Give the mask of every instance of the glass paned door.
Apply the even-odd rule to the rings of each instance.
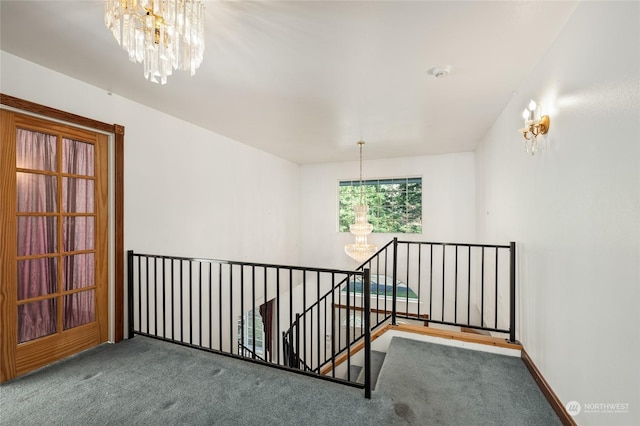
[[[18,343],[22,343],[58,332],[61,321],[65,330],[92,322],[95,318],[95,242],[96,238],[95,215],[95,149],[92,143],[66,138],[33,130],[19,128],[16,132],[16,179],[18,264]]]
[[[108,325],[108,153],[108,137],[98,133],[2,110],[2,138],[0,148],[0,177],[2,229],[8,243],[8,253],[0,253],[0,267],[3,273],[1,292],[10,303],[1,306],[3,343],[11,361],[2,363],[3,380],[23,373],[106,341]]]

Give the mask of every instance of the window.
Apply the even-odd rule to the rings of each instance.
[[[258,356],[263,356],[264,340],[264,335],[262,317],[261,318],[259,307],[257,307],[253,310],[247,311],[244,316],[244,322],[242,317],[238,317],[238,343],[243,346],[241,349],[241,354],[245,356],[251,356],[253,351]],[[254,334],[255,336],[255,349],[254,346]]]
[[[422,233],[422,178],[415,177],[407,178],[366,180],[362,182],[365,200],[369,207],[369,221],[373,226],[373,233]],[[349,232],[349,225],[355,222],[353,206],[359,202],[360,192],[360,181],[339,181],[339,232]]]
[[[393,281],[392,277],[384,275],[371,275],[370,279],[371,291],[371,297],[387,297],[391,298],[393,295]],[[402,299],[417,300],[418,298],[415,292],[404,283],[400,281],[397,281],[396,295],[397,299]],[[361,295],[363,292],[363,285],[361,277],[357,276],[349,282],[349,293]],[[342,289],[343,294],[347,292],[346,284]]]

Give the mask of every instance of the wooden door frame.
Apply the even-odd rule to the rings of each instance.
[[[62,121],[69,124],[82,126],[114,135],[114,275],[114,342],[120,342],[124,337],[124,315],[125,311],[124,302],[124,264],[125,260],[124,241],[124,141],[125,127],[117,124],[109,124],[56,109],[1,93],[0,94],[0,104],[25,112],[48,118]]]

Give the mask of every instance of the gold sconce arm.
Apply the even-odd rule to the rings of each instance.
[[[548,132],[550,124],[550,119],[548,115],[544,115],[538,122],[534,122],[527,126],[519,130],[523,133],[523,137],[527,140],[530,140],[540,135],[544,135]]]

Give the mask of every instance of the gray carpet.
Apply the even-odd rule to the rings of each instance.
[[[456,349],[436,346],[436,351],[420,349],[425,344],[408,341],[406,354],[397,344],[405,339],[394,338],[372,399],[366,401],[361,390],[138,336],[116,345],[103,345],[0,386],[0,425],[113,425],[117,424],[270,425],[470,424],[554,424],[553,414],[537,388],[529,386],[527,380],[534,382],[518,358],[505,361],[491,361],[498,356],[474,352],[480,363],[467,353],[461,361],[452,357]],[[474,378],[461,378],[459,372],[467,361],[473,363]],[[402,368],[395,356],[412,361]],[[435,367],[443,372],[424,371]],[[498,378],[509,385],[500,387]],[[442,351],[450,364],[443,363]],[[463,382],[451,385],[450,380]],[[494,367],[508,370],[492,371]]]
[[[391,400],[396,413],[408,423],[439,425],[562,425],[520,358],[474,351],[467,349],[440,345],[401,338],[393,337],[378,379],[377,398]],[[405,395],[408,390],[414,393],[410,399]]]

